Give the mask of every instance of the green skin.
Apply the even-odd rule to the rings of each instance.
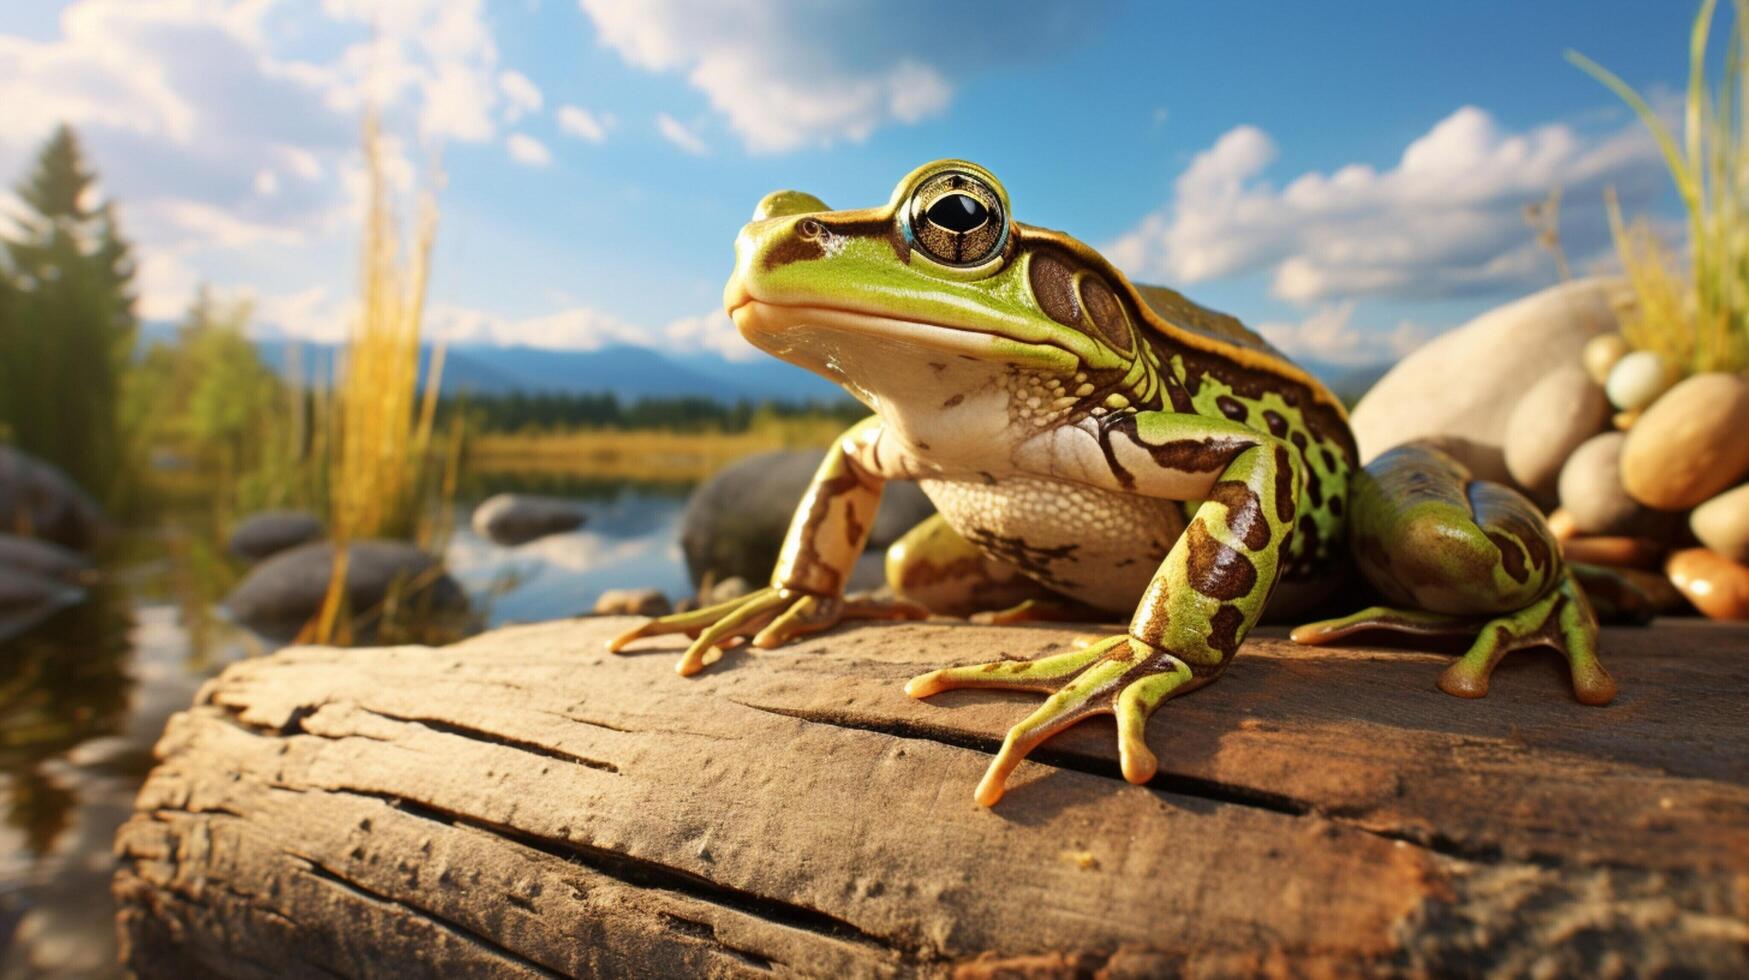
[[[1013,222],[1006,192],[989,172],[952,159],[923,166],[902,180],[885,207],[835,212],[810,195],[784,190],[765,197],[741,235],[724,305],[753,344],[840,383],[875,413],[846,433],[828,455],[796,514],[770,586],[728,603],[647,622],[613,640],[614,651],[641,637],[680,632],[695,637],[676,669],[693,675],[743,637],[766,649],[849,618],[908,618],[1003,608],[994,621],[1130,614],[1130,629],[1056,656],[944,668],[914,678],[905,689],[916,698],[959,687],[1041,691],[1050,697],[1010,731],[975,795],[993,805],[1020,759],[1048,737],[1095,713],[1115,714],[1124,776],[1145,783],[1159,764],[1143,738],[1147,718],[1163,701],[1213,681],[1265,611],[1285,617],[1324,599],[1357,568],[1390,605],[1296,629],[1296,641],[1321,644],[1372,628],[1475,638],[1472,649],[1440,678],[1448,694],[1482,697],[1493,665],[1510,649],[1545,644],[1564,650],[1580,701],[1606,704],[1615,687],[1595,658],[1596,620],[1535,507],[1509,489],[1474,480],[1452,459],[1428,447],[1401,447],[1361,470],[1343,409],[1326,389],[1236,321],[1159,287],[1135,286],[1091,248],[1060,233]],[[940,512],[888,550],[888,576],[899,600],[846,599],[842,588],[865,544],[885,480],[917,480]]]

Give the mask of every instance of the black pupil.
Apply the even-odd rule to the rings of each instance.
[[[983,225],[988,219],[988,211],[982,202],[968,195],[957,193],[944,196],[931,205],[926,214],[930,222],[949,231],[963,233],[971,231]]]

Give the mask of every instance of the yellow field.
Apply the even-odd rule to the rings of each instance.
[[[469,438],[466,466],[472,472],[564,472],[637,481],[672,482],[700,480],[742,456],[767,450],[824,447],[846,428],[842,422],[822,417],[766,423],[740,433],[686,433],[661,430],[584,430],[564,433],[482,434]]]

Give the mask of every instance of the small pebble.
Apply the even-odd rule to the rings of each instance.
[[[609,589],[599,597],[592,611],[594,615],[633,615],[651,617],[666,615],[672,610],[669,601],[660,590],[649,588]]]
[[[1690,516],[1690,528],[1700,542],[1718,554],[1737,562],[1749,562],[1749,483],[1720,494],[1696,507]]]
[[[1587,342],[1582,351],[1581,358],[1583,369],[1597,383],[1601,385],[1606,382],[1612,369],[1631,349],[1625,339],[1620,334],[1610,333],[1596,336]]]
[[[1673,373],[1662,355],[1651,351],[1635,351],[1621,358],[1610,371],[1606,384],[1606,389],[1610,402],[1623,411],[1630,411],[1643,408],[1651,404],[1674,383]]]
[[[1662,395],[1628,432],[1620,453],[1620,479],[1627,493],[1642,504],[1662,510],[1683,511],[1695,507],[1737,483],[1749,472],[1749,380],[1720,371],[1692,375]]]
[[[1616,567],[1656,568],[1666,549],[1661,543],[1645,539],[1621,536],[1573,537],[1561,543],[1562,556],[1568,561]]]
[[[1640,517],[1644,509],[1623,488],[1620,473],[1620,457],[1628,436],[1618,432],[1598,434],[1582,443],[1566,460],[1560,473],[1558,487],[1561,508],[1570,518],[1576,531],[1583,534],[1621,534],[1628,531]]]
[[[1674,586],[1702,613],[1712,619],[1737,621],[1749,619],[1749,565],[1735,562],[1706,548],[1691,548],[1672,553],[1665,567],[1666,573]]]

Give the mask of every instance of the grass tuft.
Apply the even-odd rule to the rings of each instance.
[[[1566,57],[1614,92],[1632,108],[1656,140],[1686,212],[1689,249],[1686,271],[1646,221],[1624,222],[1612,194],[1608,202],[1616,249],[1635,294],[1636,304],[1623,315],[1623,333],[1634,347],[1658,351],[1687,372],[1734,371],[1749,366],[1749,215],[1743,196],[1749,179],[1749,79],[1744,62],[1749,39],[1749,0],[1732,0],[1737,17],[1725,52],[1722,78],[1709,94],[1705,58],[1717,0],[1704,0],[1690,32],[1690,62],[1681,142],[1647,102],[1618,76],[1575,51]]]

